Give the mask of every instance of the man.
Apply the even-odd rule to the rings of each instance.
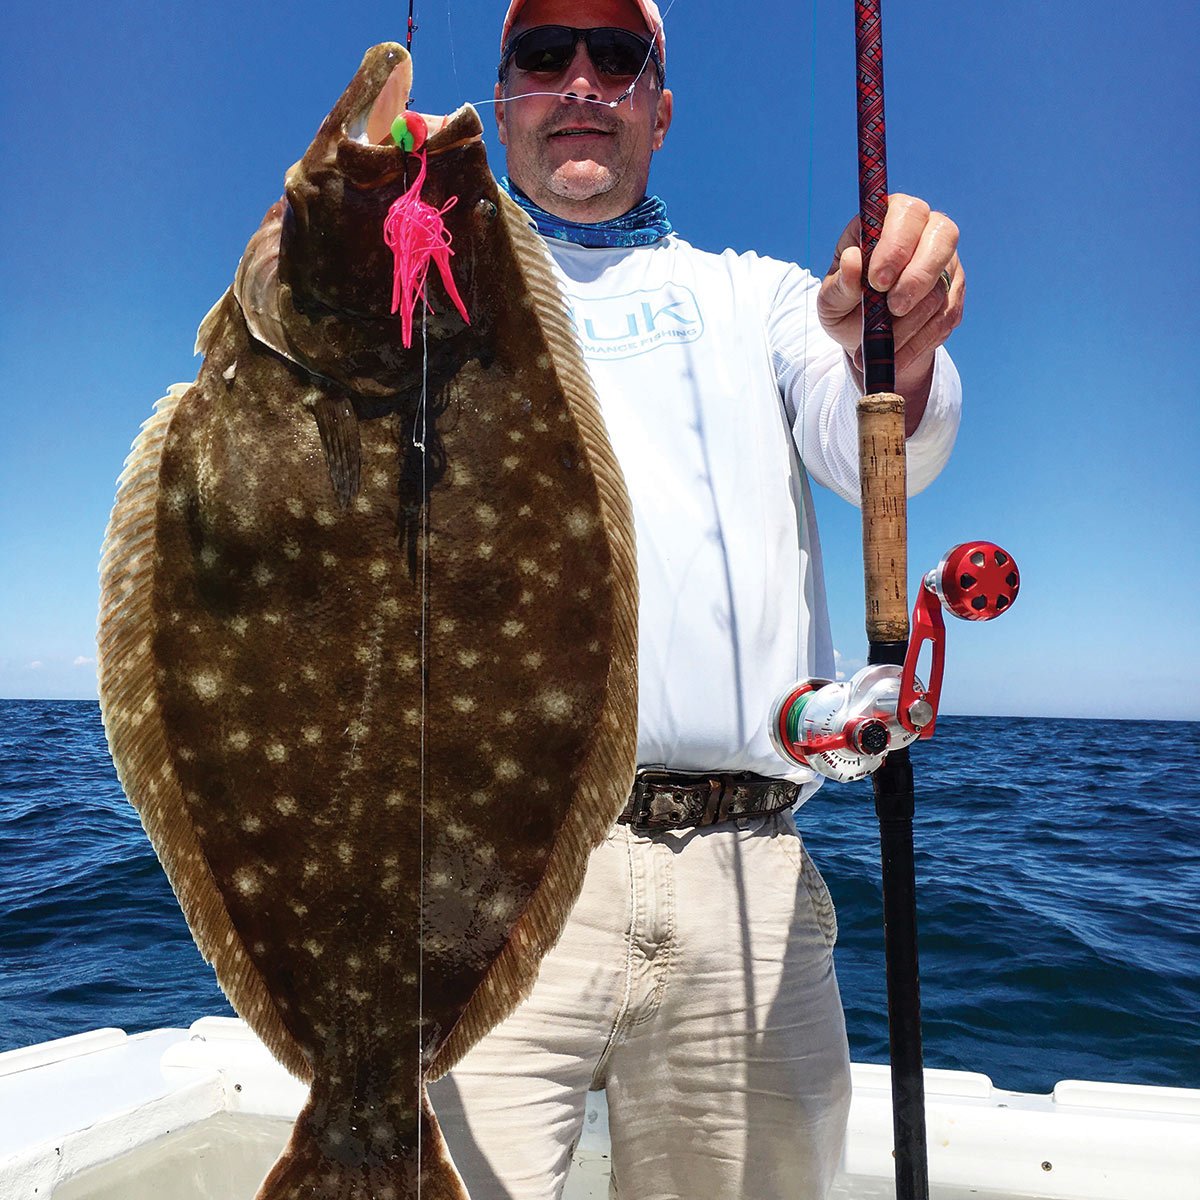
[[[811,772],[786,765],[771,749],[766,722],[773,699],[797,678],[833,674],[833,652],[807,474],[856,503],[861,269],[856,220],[846,227],[823,282],[797,267],[747,254],[703,254],[671,234],[661,202],[645,198],[650,162],[669,131],[674,98],[664,86],[665,38],[653,0],[513,0],[503,27],[497,119],[514,197],[535,217],[558,268],[635,510],[639,574],[639,784],[624,816],[592,858],[579,902],[526,1003],[475,1047],[431,1095],[452,1152],[474,1200],[546,1200],[560,1195],[590,1086],[608,1092],[615,1195],[660,1200],[796,1200],[825,1196],[840,1156],[849,1099],[848,1054],[831,952],[837,929],[828,893],[797,835],[789,810],[820,785]],[[954,223],[917,199],[894,195],[871,273],[896,315],[897,389],[906,397],[910,490],[923,488],[945,463],[957,429],[958,376],[940,346],[961,317],[963,282]]]

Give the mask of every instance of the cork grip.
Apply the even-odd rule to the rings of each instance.
[[[867,635],[871,643],[907,641],[909,634],[907,585],[906,467],[904,425],[904,398],[894,393],[879,393],[863,397],[858,403],[858,413]]]

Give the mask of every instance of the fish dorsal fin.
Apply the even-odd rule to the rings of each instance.
[[[431,1066],[431,1079],[448,1071],[483,1034],[508,1014],[531,991],[542,958],[557,939],[567,915],[577,899],[591,851],[604,840],[631,789],[636,765],[637,709],[637,572],[632,508],[618,461],[609,441],[600,406],[548,252],[522,209],[501,192],[497,203],[538,322],[549,349],[552,370],[579,429],[598,490],[611,561],[614,597],[611,665],[604,704],[588,754],[579,772],[577,797],[553,847],[542,878],[510,936]]]
[[[119,480],[117,496],[107,530],[100,568],[101,593],[98,632],[98,678],[102,717],[110,749],[123,789],[139,814],[189,922],[197,947],[214,968],[230,1001],[277,1058],[294,1074],[308,1082],[312,1070],[294,1038],[288,1033],[263,980],[238,936],[200,847],[172,761],[160,704],[153,644],[155,623],[154,594],[156,515],[160,498],[159,469],[172,415],[192,385],[177,384],[159,401],[136,439]],[[220,320],[210,312],[204,324],[214,329]]]

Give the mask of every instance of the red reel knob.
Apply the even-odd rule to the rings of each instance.
[[[1012,605],[1020,588],[1020,577],[1016,564],[1008,553],[993,543],[984,541],[974,541],[956,545],[944,555],[942,561],[926,578],[926,584],[939,598],[944,608],[957,617],[968,620],[987,620],[999,616]]]

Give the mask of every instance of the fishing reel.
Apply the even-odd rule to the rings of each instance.
[[[769,729],[775,750],[790,762],[807,766],[830,779],[846,782],[862,779],[880,766],[888,752],[932,736],[935,728],[945,661],[945,630],[941,608],[964,620],[991,620],[1010,608],[1020,588],[1019,570],[1009,554],[991,542],[976,541],[955,545],[924,578],[912,615],[911,634],[903,667],[887,664],[869,665],[844,682],[813,678],[798,682],[773,704]],[[916,674],[917,660],[927,642],[931,649],[929,687]]]

